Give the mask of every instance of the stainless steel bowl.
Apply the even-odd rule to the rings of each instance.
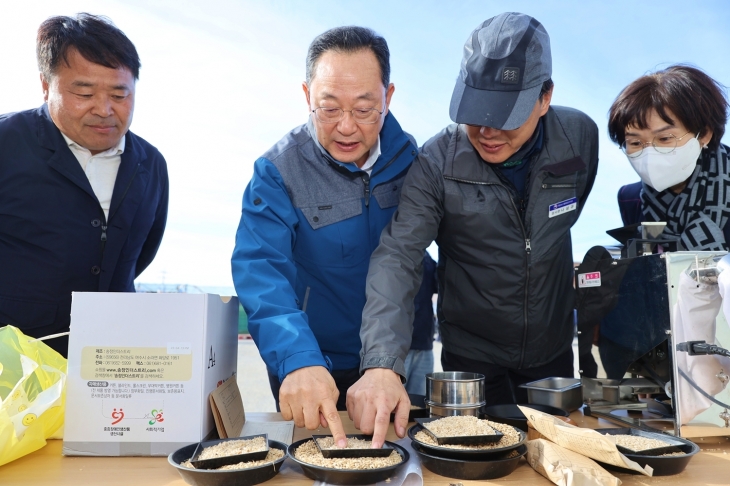
[[[582,406],[583,400],[582,387],[580,379],[559,377],[552,377],[520,385],[518,386],[527,390],[528,398],[528,402],[556,407],[570,412],[576,410]]]
[[[431,402],[436,406],[474,406],[478,407],[484,404],[485,400],[484,395],[484,375],[476,373],[464,372],[434,372],[426,375],[426,400]]]

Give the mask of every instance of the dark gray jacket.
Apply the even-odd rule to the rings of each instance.
[[[531,157],[528,181],[528,199],[523,222],[507,189],[489,164],[484,162],[470,143],[462,126],[451,125],[427,142],[406,177],[398,209],[371,259],[366,289],[367,302],[363,312],[361,368],[387,367],[404,376],[403,361],[409,349],[413,316],[413,298],[418,288],[423,251],[434,239],[439,247],[438,277],[439,281],[438,315],[444,350],[464,357],[515,369],[535,367],[549,362],[571,347],[573,332],[573,263],[570,229],[577,220],[594,182],[598,161],[597,126],[586,114],[570,108],[552,107],[543,118],[544,134],[542,149]]]

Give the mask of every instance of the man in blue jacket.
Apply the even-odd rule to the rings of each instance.
[[[284,418],[311,429],[327,424],[340,444],[345,438],[337,411],[345,409],[346,390],[359,379],[361,314],[365,301],[365,283],[370,256],[397,205],[405,173],[418,152],[414,141],[403,132],[388,108],[395,87],[389,81],[389,52],[385,39],[362,27],[342,27],[326,31],[313,41],[308,50],[306,78],[303,88],[310,115],[308,123],[292,130],[255,162],[253,177],[244,193],[242,214],[232,261],[233,278],[238,295],[248,315],[250,330],[269,372],[272,391]]]
[[[37,56],[45,104],[39,108],[0,116],[0,325],[12,324],[31,336],[41,337],[69,330],[72,291],[134,291],[133,281],[153,260],[164,232],[168,200],[168,180],[165,160],[155,148],[129,131],[134,105],[135,85],[141,65],[136,49],[129,39],[107,19],[80,13],[77,17],[52,17],[40,26],[37,38]],[[65,337],[49,340],[48,344],[65,356],[69,340]]]

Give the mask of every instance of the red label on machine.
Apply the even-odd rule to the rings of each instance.
[[[597,287],[601,286],[601,276],[600,272],[594,272],[590,273],[578,274],[578,288],[591,287]]]

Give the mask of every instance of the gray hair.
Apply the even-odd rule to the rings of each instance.
[[[384,38],[368,28],[353,26],[345,26],[331,29],[321,34],[314,39],[309,47],[306,62],[306,81],[309,86],[314,76],[317,62],[324,53],[330,50],[341,52],[350,53],[369,48],[375,56],[380,66],[382,83],[387,88],[389,84],[390,70],[388,45]]]

